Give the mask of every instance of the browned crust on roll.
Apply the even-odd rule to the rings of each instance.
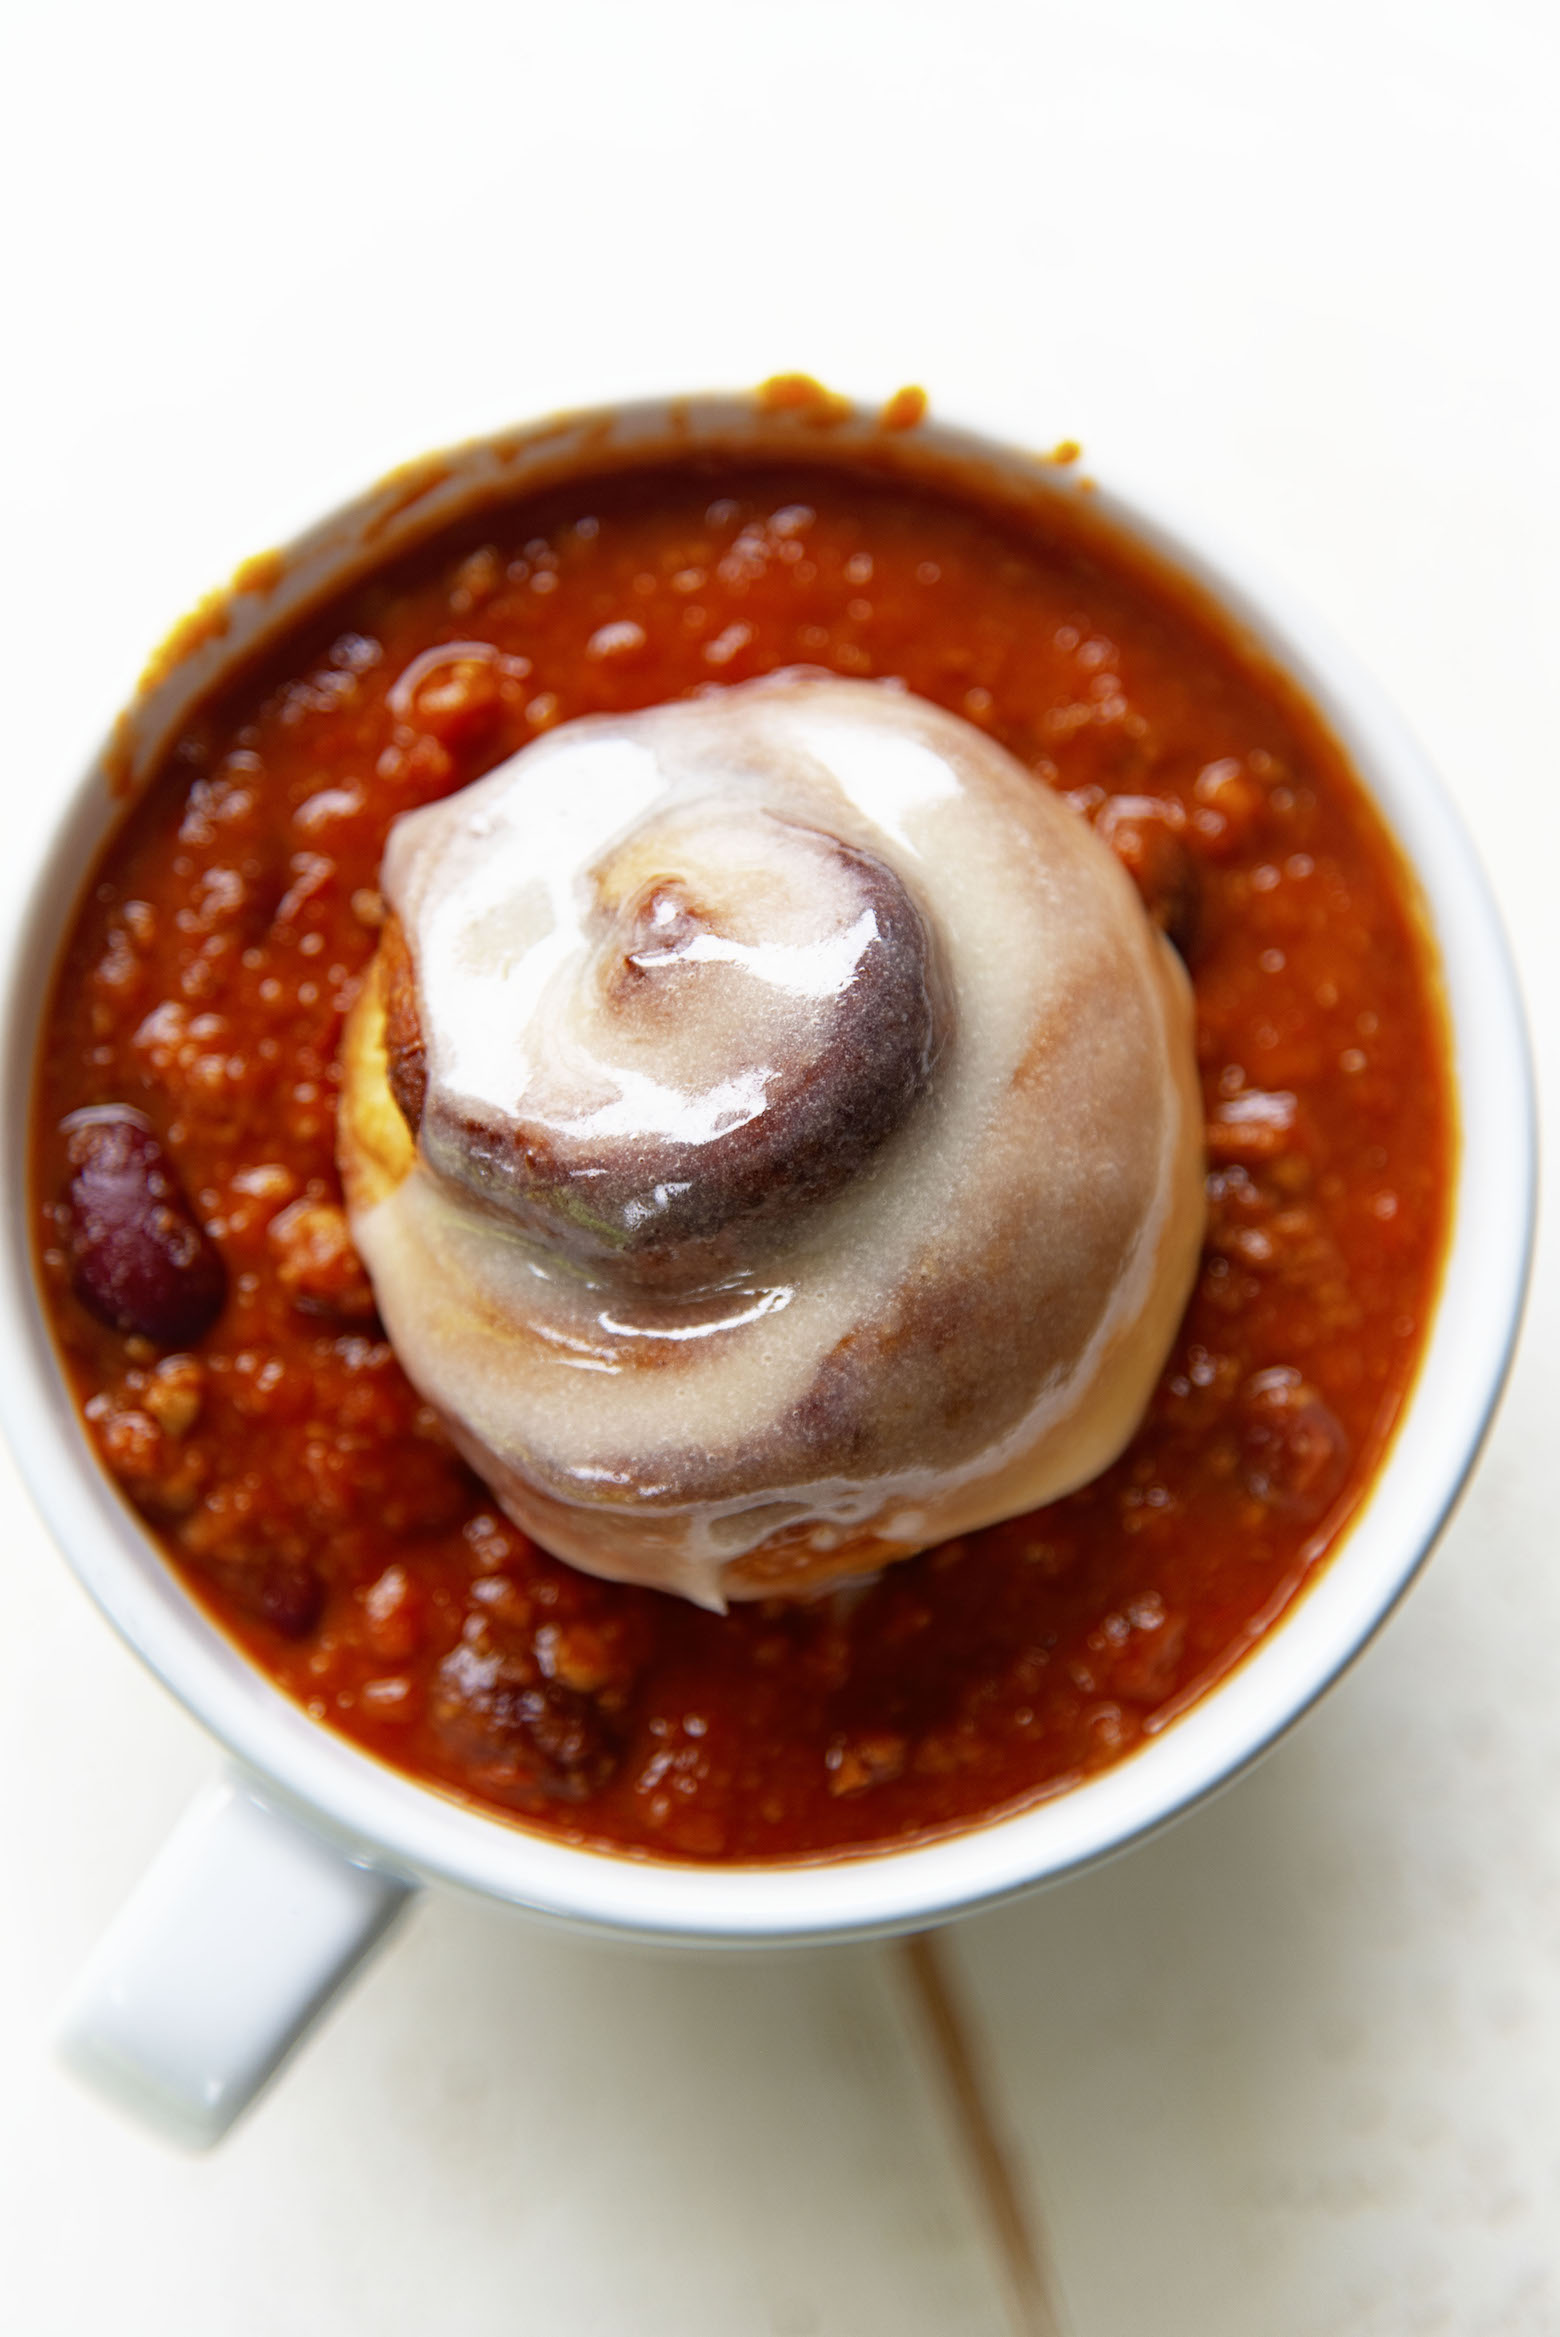
[[[364,1215],[393,1193],[416,1163],[415,1144],[390,1084],[387,1042],[387,992],[391,968],[382,945],[372,958],[361,990],[344,1024],[339,1057],[342,1074],[337,1130],[337,1158],[349,1211]]]
[[[401,921],[393,912],[386,920],[378,948],[379,978],[384,1008],[384,1045],[389,1086],[414,1141],[422,1126],[428,1087],[427,1051],[417,1004],[415,968]]]

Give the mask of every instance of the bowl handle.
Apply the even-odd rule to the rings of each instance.
[[[273,1802],[248,1778],[232,1773],[205,1789],[185,1815],[95,1950],[63,2010],[56,2044],[71,2071],[170,2140],[196,2150],[214,2144],[258,2094],[402,1912],[417,1887],[410,1880],[365,1863]]]

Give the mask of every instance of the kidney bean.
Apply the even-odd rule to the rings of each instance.
[[[226,1273],[219,1253],[195,1217],[164,1149],[140,1115],[125,1107],[102,1107],[72,1114],[65,1122],[69,1173],[63,1214],[75,1293],[92,1313],[116,1331],[142,1336],[162,1347],[181,1348],[197,1341],[219,1315],[226,1295]]]
[[[1241,1394],[1243,1472],[1249,1489],[1265,1505],[1305,1524],[1323,1516],[1342,1488],[1350,1457],[1349,1441],[1338,1419],[1296,1368],[1278,1367],[1260,1371],[1247,1380]]]
[[[305,1639],[318,1623],[324,1606],[324,1584],[314,1566],[306,1561],[270,1555],[251,1564],[236,1564],[222,1570],[224,1582],[237,1605],[254,1618],[266,1623],[290,1640]]]
[[[431,1709],[434,1727],[448,1750],[461,1761],[481,1764],[487,1790],[522,1801],[538,1794],[550,1799],[584,1800],[607,1782],[619,1758],[595,1704],[587,1697],[540,1676],[529,1662],[467,1641],[457,1646],[443,1662],[434,1680]]]

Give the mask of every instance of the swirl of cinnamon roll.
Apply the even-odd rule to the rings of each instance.
[[[340,1153],[352,1227],[401,1362],[510,1515],[547,1547],[589,1571],[681,1592],[703,1603],[815,1588],[1060,1495],[1109,1464],[1138,1423],[1190,1289],[1203,1227],[1200,1124],[1186,977],[1111,852],[1001,748],[960,720],[885,686],[794,673],[694,701],[563,725],[463,792],[396,821],[381,870],[390,919],[344,1039]]]

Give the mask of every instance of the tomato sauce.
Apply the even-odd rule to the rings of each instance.
[[[98,1451],[194,1596],[310,1714],[418,1778],[563,1839],[684,1860],[767,1860],[835,1854],[962,1826],[1060,1788],[1129,1754],[1250,1649],[1322,1561],[1374,1471],[1420,1357],[1442,1246],[1452,1127],[1435,981],[1405,875],[1355,779],[1297,696],[1156,573],[958,495],[825,465],[762,469],[704,463],[617,474],[496,507],[359,586],[192,721],[95,869],[58,972],[38,1079],[35,1210],[42,1277],[62,1354]],[[377,866],[391,818],[468,782],[559,721],[715,688],[791,664],[894,680],[991,732],[1115,846],[1193,971],[1208,1129],[1209,1230],[1199,1284],[1147,1417],[1119,1463],[1066,1501],[895,1565],[872,1584],[809,1605],[753,1604],[722,1615],[583,1575],[543,1554],[500,1514],[399,1370],[346,1232],[334,1160],[337,1037],[383,920]],[[135,1179],[162,1180],[156,1238],[114,1226]],[[197,1261],[181,1307],[155,1308],[180,1259]]]

